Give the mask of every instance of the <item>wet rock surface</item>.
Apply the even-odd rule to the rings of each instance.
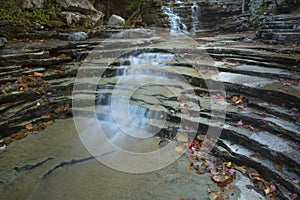
[[[274,44],[278,43],[282,44],[283,43],[290,43],[299,44],[300,42],[300,13],[298,12],[292,12],[294,13],[286,14],[274,15],[266,16],[262,16],[259,18],[260,24],[259,22],[258,28],[256,34],[263,42],[268,43]]]
[[[180,102],[177,97],[154,85],[149,86],[131,99],[132,104],[146,111],[157,111],[167,117],[167,124],[158,135],[162,137],[172,138],[179,130],[190,135],[189,131],[175,126],[182,119],[200,125],[196,134],[205,134],[208,128],[222,129],[222,134],[212,153],[228,160],[254,168],[268,181],[272,181],[276,186],[277,199],[289,199],[291,194],[300,193],[299,174],[300,153],[299,148],[299,96],[299,73],[298,62],[300,49],[296,46],[265,45],[255,41],[249,43],[242,40],[253,37],[253,32],[248,36],[244,34],[233,34],[194,38],[197,42],[193,48],[183,40],[176,46],[183,55],[175,60],[164,60],[165,64],[189,80],[195,92],[193,96],[201,105],[188,105],[189,110],[196,110],[198,115],[189,116],[179,111]],[[78,169],[94,161],[87,152],[77,155],[75,149],[71,156],[62,154],[59,148],[55,154],[42,154],[43,150],[38,151],[39,157],[27,159],[25,154],[21,161],[17,151],[18,159],[9,158],[18,146],[30,150],[30,146],[25,140],[34,140],[34,134],[38,133],[46,126],[52,124],[55,119],[70,116],[73,82],[81,63],[91,51],[100,52],[104,57],[96,59],[97,65],[85,65],[85,73],[97,78],[100,69],[107,67],[107,60],[116,52],[133,52],[136,57],[145,53],[144,47],[155,46],[145,52],[161,55],[172,54],[174,46],[160,38],[148,37],[138,40],[134,38],[116,38],[104,41],[100,39],[88,39],[84,41],[69,41],[53,40],[10,43],[0,49],[1,58],[0,79],[2,93],[0,97],[1,107],[1,136],[4,140],[1,145],[9,145],[0,156],[12,162],[1,162],[3,177],[9,176],[10,181],[2,180],[1,186],[3,191],[15,191],[19,188],[7,189],[8,185],[19,180],[26,182],[29,178],[22,174],[28,170],[36,177],[40,177],[50,172],[45,182],[37,178],[30,184],[33,188],[37,183],[41,190],[49,183],[54,187],[57,178],[74,164]],[[99,105],[106,105],[116,83],[116,77],[123,75],[131,69],[129,55],[114,61],[106,71],[100,82],[95,84],[94,80],[81,80],[97,89],[94,94],[84,91],[76,91],[83,102],[98,100]],[[211,112],[211,98],[219,105],[226,105],[226,116],[224,124],[218,123],[211,118],[220,116],[223,111]],[[196,67],[194,54],[200,52],[213,58]],[[220,91],[208,91],[208,85],[221,83],[225,85],[226,95]],[[72,107],[76,112],[88,116],[94,112],[82,103],[82,107]],[[154,66],[144,66],[157,76],[173,76],[171,71],[166,74],[161,72]],[[40,133],[37,137],[47,137],[49,146],[61,146],[51,139],[51,131],[44,135]],[[108,119],[110,114],[99,110],[97,114],[99,120]],[[178,81],[169,81],[170,87],[179,88]],[[74,135],[59,139],[63,141],[74,141]],[[36,197],[45,197],[46,193],[38,193]],[[30,195],[31,190],[23,191],[25,196]],[[247,188],[237,185],[242,192]],[[27,136],[27,139],[11,143]],[[129,84],[136,85],[135,80]],[[94,48],[101,44],[100,48]],[[121,95],[127,96],[126,92]],[[21,172],[22,176],[16,175]],[[115,47],[110,49],[104,47]]]

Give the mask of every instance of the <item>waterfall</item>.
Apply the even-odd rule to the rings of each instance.
[[[173,60],[175,57],[175,55],[173,54],[167,53],[161,54],[163,53],[143,53],[136,56],[130,56],[129,58],[131,66],[137,66],[143,64],[150,64],[155,65],[162,64],[169,61]]]
[[[129,135],[138,138],[147,138],[154,135],[152,133],[157,133],[160,129],[160,124],[166,115],[164,114],[162,118],[163,108],[158,106],[155,110],[150,110],[149,106],[144,106],[145,104],[143,98],[148,98],[145,92],[151,90],[151,84],[156,84],[160,87],[160,83],[169,81],[170,76],[167,71],[161,70],[154,70],[149,66],[156,66],[155,68],[161,66],[167,68],[169,63],[176,59],[176,55],[168,52],[146,52],[136,55],[132,55],[128,57],[120,58],[120,66],[117,66],[116,72],[113,78],[117,80],[115,87],[98,85],[99,91],[97,98],[96,105],[97,116],[99,120],[104,120],[104,124],[111,123],[111,132],[109,128],[105,130],[108,135]],[[113,136],[114,140],[119,140],[124,137]],[[126,91],[133,89],[133,93],[131,94]],[[152,126],[156,123],[157,128]],[[148,66],[143,69],[143,65]],[[130,96],[134,94],[134,99]],[[118,129],[121,129],[119,131],[113,132]],[[105,93],[100,93],[101,90]]]
[[[171,34],[182,34],[190,35],[189,31],[188,30],[187,26],[182,20],[178,13],[175,13],[173,9],[167,6],[162,6],[162,8],[161,8],[164,13],[164,14],[168,15],[169,19],[170,28],[171,30]],[[176,0],[176,3],[180,5],[181,6],[183,6],[183,2]]]
[[[199,5],[195,2],[194,1],[192,7],[191,5],[192,15],[192,29],[194,33],[197,33],[199,30],[199,25],[200,23],[198,15],[199,15],[200,11]]]

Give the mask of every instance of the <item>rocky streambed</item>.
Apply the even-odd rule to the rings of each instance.
[[[276,186],[275,197],[279,199],[291,199],[300,193],[299,184],[299,133],[299,46],[267,45],[253,40],[253,33],[204,36],[194,38],[169,36],[156,34],[152,35],[139,30],[121,36],[108,39],[91,38],[84,41],[48,40],[16,41],[10,43],[0,49],[1,58],[0,79],[2,93],[0,97],[1,107],[1,161],[1,189],[5,199],[15,199],[15,195],[27,197],[34,199],[55,197],[71,199],[76,196],[84,195],[88,199],[110,198],[159,199],[191,198],[202,199],[209,198],[208,189],[213,182],[207,174],[195,179],[186,168],[187,161],[180,159],[161,171],[151,173],[142,177],[127,175],[108,169],[102,165],[83,149],[70,119],[61,121],[52,125],[56,119],[70,117],[75,113],[75,117],[96,118],[100,121],[112,121],[110,105],[111,94],[118,90],[120,97],[129,100],[129,114],[139,126],[148,126],[157,131],[157,137],[172,139],[179,133],[189,136],[191,141],[197,135],[205,135],[209,129],[221,133],[217,143],[212,150],[213,155],[240,165],[245,165],[257,171],[263,178]],[[244,199],[248,192],[256,199],[265,198],[248,185],[254,185],[247,176],[242,175],[234,182],[239,190],[228,196],[233,199]],[[144,148],[157,149],[158,140],[152,138]],[[164,181],[165,191],[173,191],[163,197],[161,188],[157,188],[157,181]],[[177,79],[177,75],[184,78],[191,88],[185,88]],[[119,195],[115,192],[124,190],[124,185],[135,183],[133,189],[128,188]],[[185,102],[180,99],[182,94],[189,96],[189,101]],[[119,81],[127,74],[131,77],[125,82]],[[168,77],[167,88],[160,80]],[[143,80],[134,80],[132,76],[144,76]],[[126,92],[133,88],[138,88],[133,94]],[[146,191],[139,186],[144,184],[149,186]],[[144,67],[136,71],[135,63]],[[249,182],[241,182],[245,177]],[[148,84],[140,86],[142,81]],[[180,126],[183,120],[186,126]],[[80,191],[75,188],[86,188]],[[41,130],[47,126],[46,132]],[[75,79],[77,84],[73,89]],[[151,117],[156,120],[150,122]],[[79,183],[84,179],[84,184]],[[135,194],[138,189],[140,193]],[[179,188],[184,192],[180,193]]]

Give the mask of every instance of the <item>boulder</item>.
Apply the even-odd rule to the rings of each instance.
[[[139,29],[133,29],[125,30],[119,33],[112,35],[111,39],[112,38],[124,38],[128,39],[133,38],[148,38],[152,36],[153,36],[154,32],[153,30],[149,29],[137,28]]]
[[[65,11],[61,13],[61,15],[68,26],[72,25],[70,24],[75,24],[80,22],[81,21],[87,17],[77,12],[73,12]]]
[[[26,9],[39,8],[44,8],[46,6],[47,2],[46,0],[21,0],[20,5],[22,9]]]
[[[0,37],[0,47],[6,46],[5,45],[8,41],[6,37]]]
[[[92,14],[85,15],[78,12],[63,11],[61,14],[62,17],[66,24],[69,26],[72,24],[82,23],[86,22],[95,25],[98,21],[103,19],[104,15],[102,12],[98,11],[96,13]]]
[[[94,14],[98,12],[90,2],[89,0],[61,0],[60,3],[61,7],[68,11],[72,11],[81,13],[86,14]]]
[[[113,14],[109,19],[107,25],[112,26],[125,26],[125,19],[124,19],[121,17],[117,15]]]
[[[73,41],[79,41],[86,40],[88,38],[88,34],[85,32],[75,32],[70,34],[69,34],[67,39]]]

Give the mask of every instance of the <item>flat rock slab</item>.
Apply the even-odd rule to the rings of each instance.
[[[207,175],[199,176],[187,168],[188,160],[182,158],[169,166],[161,170],[144,174],[132,174],[120,172],[110,168],[104,165],[90,155],[80,141],[74,126],[73,118],[58,122],[36,135],[29,135],[27,139],[16,142],[7,147],[5,151],[0,152],[1,160],[6,161],[0,163],[0,186],[1,190],[0,199],[17,199],[22,197],[22,199],[150,199],[174,199],[178,197],[208,197],[208,183],[213,184]],[[154,138],[148,145],[158,145],[158,140]],[[64,166],[63,162],[70,163]]]
[[[139,199],[143,200],[162,199],[190,198],[199,199],[207,199],[209,194],[207,191],[218,188],[212,181],[208,174],[200,175],[188,169],[189,161],[182,157],[170,165],[162,169],[148,173],[140,174],[133,174],[117,171],[104,165],[89,154],[80,141],[75,128],[73,119],[59,120],[53,126],[48,126],[46,130],[37,134],[29,135],[26,139],[14,143],[8,146],[5,150],[0,152],[1,160],[6,161],[0,163],[0,198],[9,200],[14,199],[89,199]],[[239,174],[233,184],[237,186],[237,190],[227,192],[231,199],[240,199],[244,196],[250,193],[254,198],[265,199],[253,190],[245,190],[245,184],[251,184],[251,181]],[[158,140],[155,138],[149,138],[145,144],[138,144],[147,148],[151,148],[158,145]],[[106,156],[110,156],[114,159],[113,152],[108,152]]]

